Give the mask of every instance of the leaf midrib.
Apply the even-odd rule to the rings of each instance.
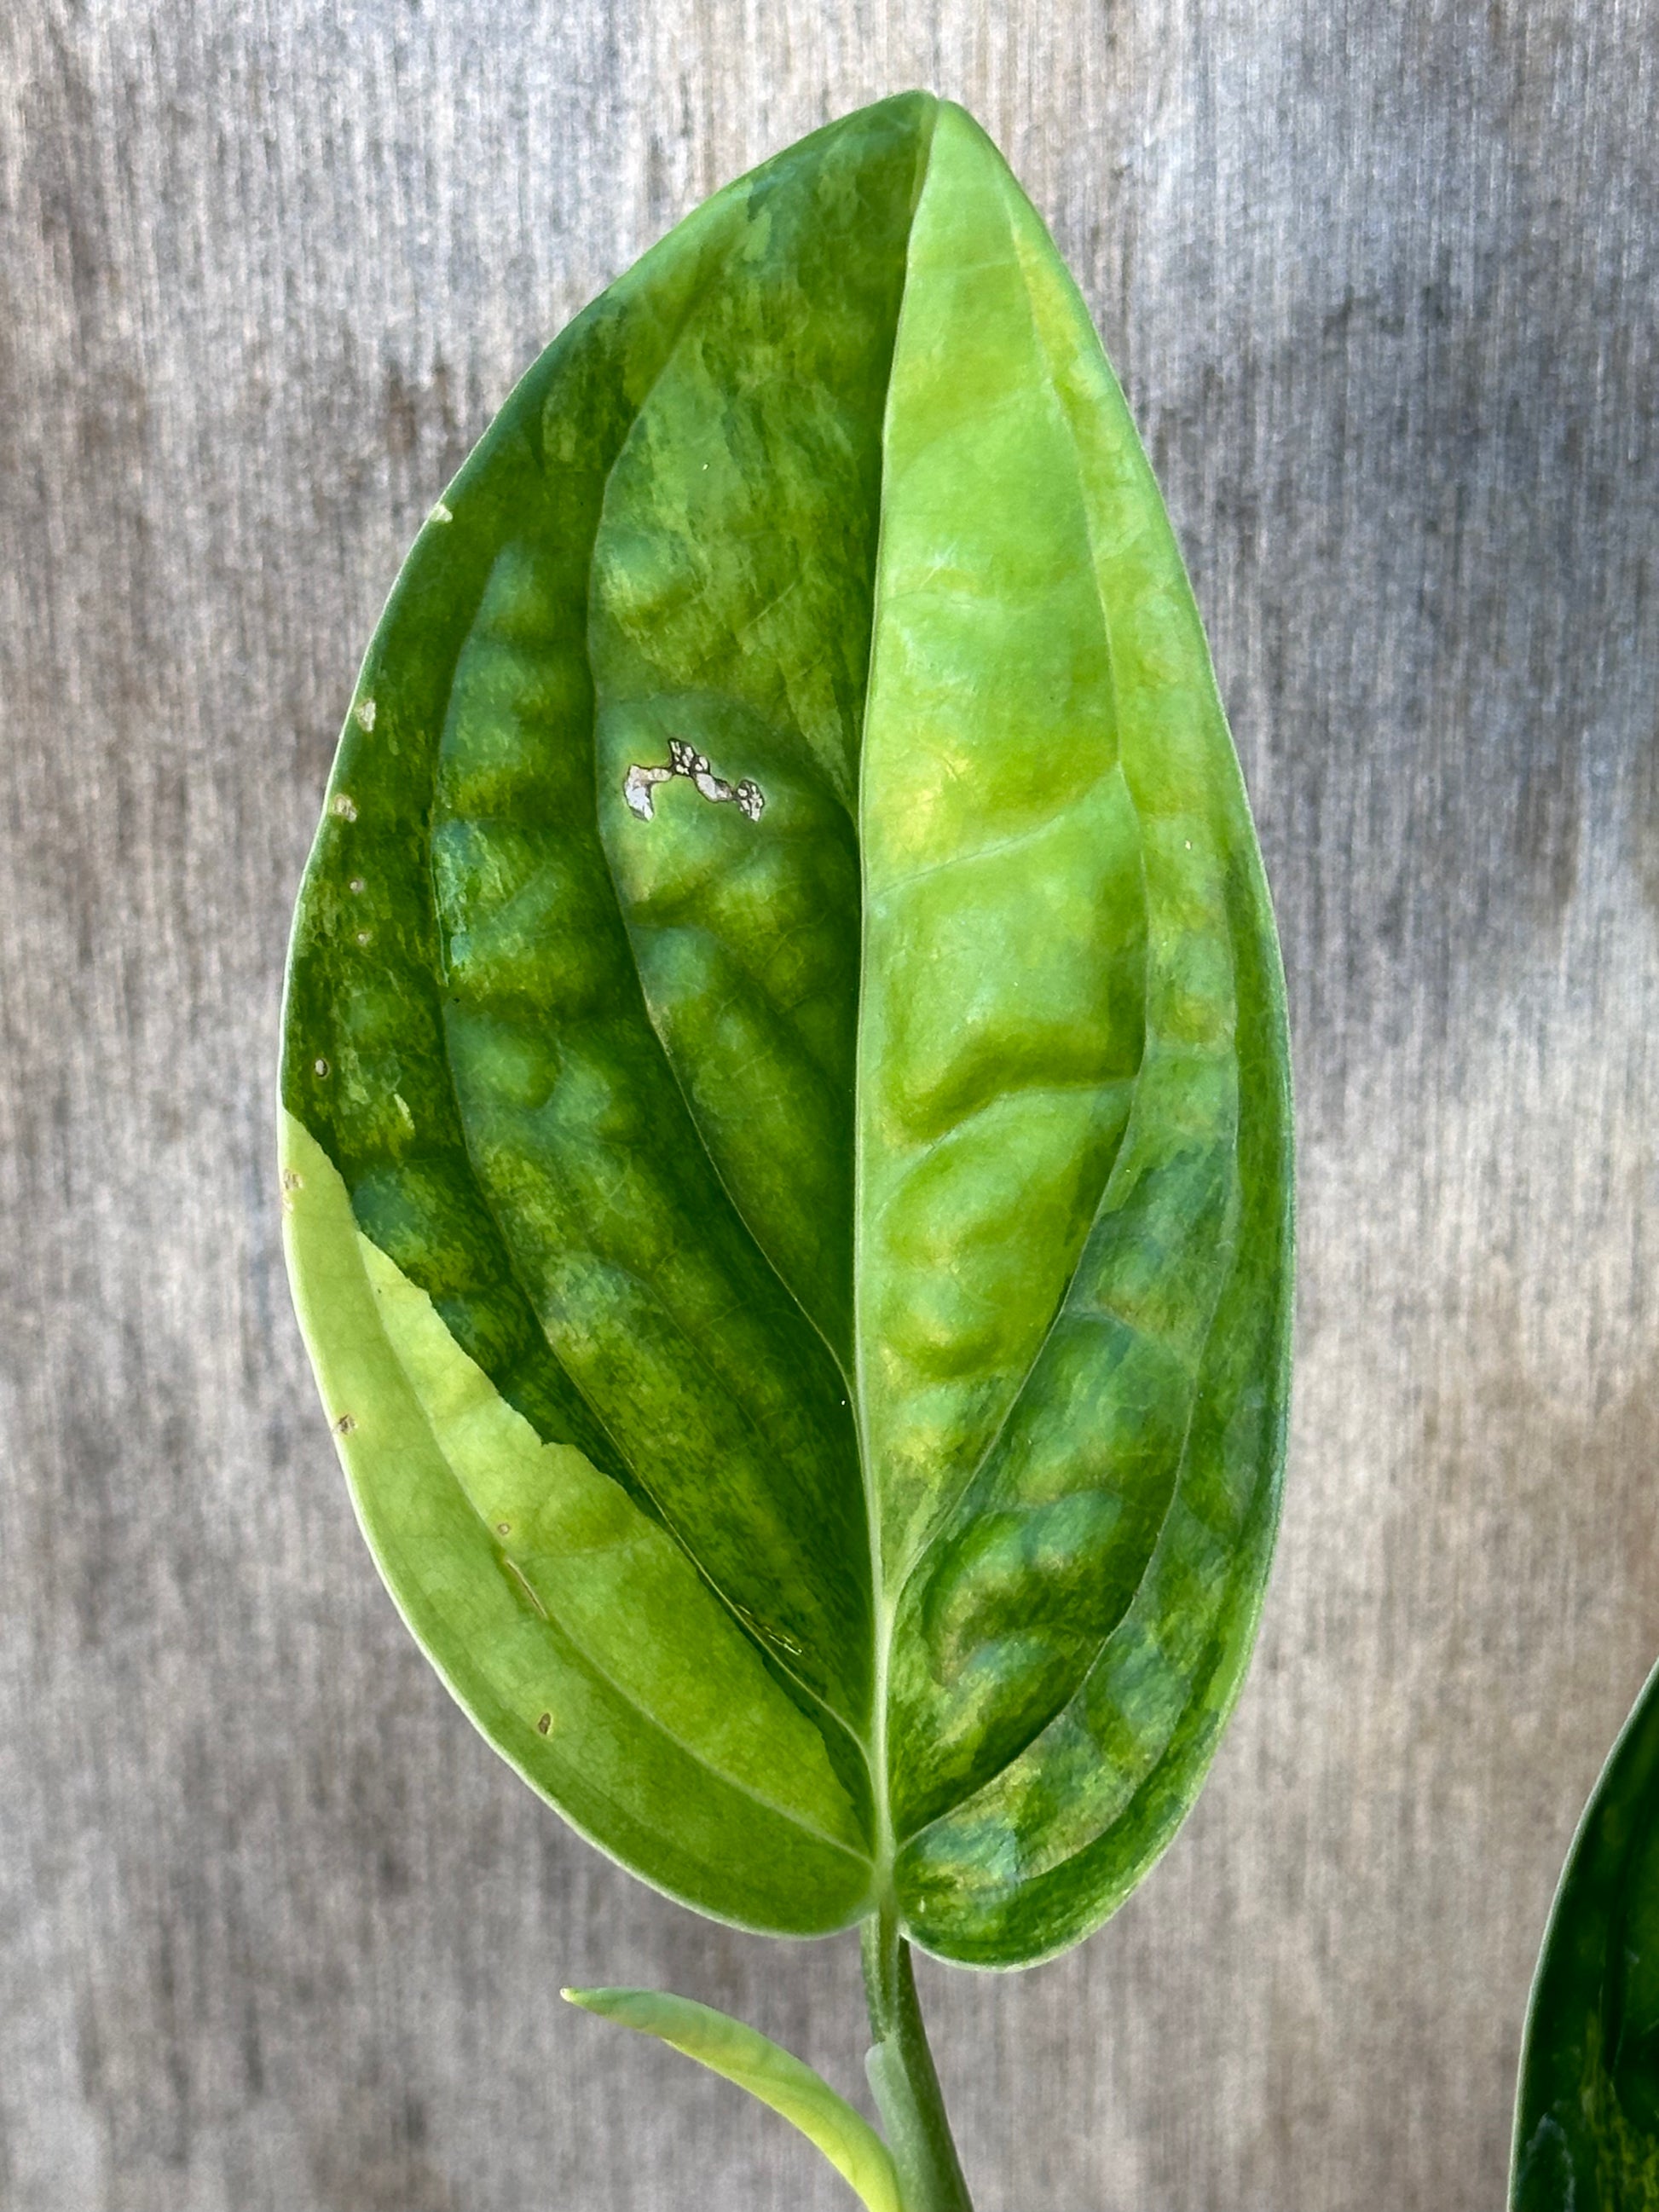
[[[870,634],[866,652],[854,806],[860,895],[860,935],[852,1100],[854,1187],[852,1225],[853,1397],[854,1426],[866,1506],[873,1638],[871,1765],[877,1828],[876,1875],[882,1911],[893,1910],[895,1846],[889,1773],[888,1718],[894,1607],[888,1602],[880,1507],[871,1452],[862,1319],[864,1190],[866,1182],[862,1069],[871,907],[866,834],[867,730],[878,620],[878,601],[886,532],[888,461],[895,374],[908,299],[915,224],[932,167],[939,106],[936,99],[928,110],[927,140],[918,169],[905,244],[905,263],[884,397],[876,539],[872,557]]]

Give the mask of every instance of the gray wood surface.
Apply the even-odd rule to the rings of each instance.
[[[1103,1934],[1058,1964],[1012,1978],[927,1972],[924,1989],[983,2212],[1470,2212],[1501,2203],[1512,2076],[1529,1967],[1573,1819],[1659,1641],[1656,1084],[1659,1003],[1659,458],[1655,441],[1659,12],[1651,0],[21,0],[0,12],[0,2203],[20,2212],[632,2212],[842,2202],[782,2127],[721,2085],[557,2004],[561,1980],[641,1980],[738,2009],[851,2085],[861,2051],[854,1945],[771,1946],[701,1923],[637,1887],[564,1832],[477,1740],[410,1647],[357,1539],[289,1316],[277,1249],[270,1080],[287,916],[356,658],[416,522],[538,346],[651,239],[720,181],[834,112],[915,82],[964,98],[1002,143],[1081,276],[1159,467],[1208,621],[1278,898],[1294,1012],[1302,1139],[1300,1360],[1287,1516],[1255,1674],[1205,1799],[1163,1866]]]

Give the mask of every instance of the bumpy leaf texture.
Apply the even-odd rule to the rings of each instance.
[[[405,1620],[494,1745],[582,1832],[646,1879],[703,1911],[766,1930],[827,1932],[894,1898],[911,1936],[954,1960],[1015,1965],[1069,1945],[1110,1912],[1168,1840],[1197,1790],[1249,1657],[1276,1522],[1286,1382],[1291,1193],[1283,982],[1260,860],[1195,608],[1154,482],[1085,310],[1045,230],[989,142],[960,108],[912,94],[823,129],[711,199],[580,316],[526,376],[419,535],[365,661],[297,913],[286,1017],[284,1187],[295,1296],[365,1530]]]
[[[1631,1715],[1587,1807],[1566,1864],[1538,1962],[1521,2065],[1511,2183],[1513,2212],[1654,2212],[1659,2206],[1659,1670],[1655,1670]]]

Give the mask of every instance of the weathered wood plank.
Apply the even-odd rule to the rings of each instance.
[[[0,1744],[0,2200],[21,2212],[349,2212],[836,2202],[775,2124],[556,2005],[559,1980],[642,1980],[738,2008],[850,2083],[860,2046],[851,1945],[777,1953],[677,1914],[567,1837],[447,1706],[374,1583],[304,1377],[276,1258],[269,1079],[286,917],[355,659],[414,523],[537,345],[654,234],[720,179],[831,113],[916,81],[964,98],[1002,142],[1079,271],[1146,429],[1195,571],[1278,891],[1296,1019],[1304,1170],[1301,1365],[1287,1527],[1255,1680],[1199,1814],[1146,1891],[1082,1953],[1024,1978],[929,1977],[928,1994],[984,2204],[1029,2211],[1489,2206],[1499,2198],[1513,2063],[1530,1960],[1577,1808],[1659,1640],[1655,1098],[1659,1020],[1656,365],[1659,15],[1650,0],[1362,7],[1354,0],[573,0],[573,4],[47,0],[0,21],[0,708],[5,719],[0,1115],[4,1744]]]

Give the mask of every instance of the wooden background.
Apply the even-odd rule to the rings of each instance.
[[[1531,1960],[1576,1812],[1659,1643],[1659,1202],[1654,1115],[1659,986],[1657,0],[21,0],[0,10],[0,710],[4,719],[0,981],[0,2203],[20,2212],[577,2212],[836,2206],[839,2185],[738,2094],[558,2004],[562,1979],[666,1984],[744,2013],[850,2084],[861,2051],[853,1943],[779,1948],[701,1924],[569,1838],[473,1735],[405,1638],[356,1535],[291,1322],[278,1257],[270,1090],[286,921],[356,658],[416,521],[539,344],[649,240],[718,183],[825,118],[912,82],[963,98],[1001,143],[1081,276],[1159,468],[1208,622],[1279,906],[1297,1042],[1302,1155],[1300,1357],[1286,1520],[1255,1674],[1201,1806],[1161,1868],[1104,1933],[1056,1965],[1013,1978],[928,1972],[925,1989],[982,2212],[1451,2212],[1501,2203],[1514,2062]]]

